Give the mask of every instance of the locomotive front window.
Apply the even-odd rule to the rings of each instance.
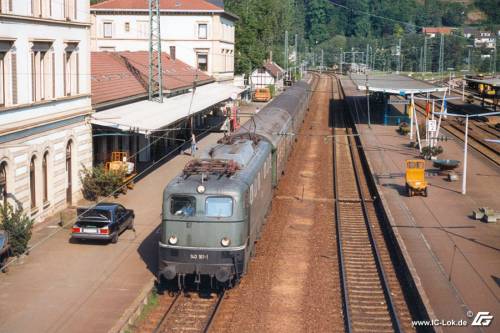
[[[231,217],[233,212],[233,199],[230,197],[207,197],[205,206],[206,217]]]
[[[171,214],[177,216],[194,216],[195,214],[196,201],[194,197],[188,196],[171,196]]]

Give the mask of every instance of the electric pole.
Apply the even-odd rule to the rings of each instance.
[[[368,70],[369,64],[369,44],[367,44],[366,49],[366,56],[365,61],[366,69],[364,70]]]
[[[427,70],[427,36],[424,36],[423,59],[423,72],[426,72]]]
[[[399,38],[399,40],[397,48],[397,53],[398,59],[397,70],[396,72],[398,75],[401,69],[401,38]]]
[[[299,37],[296,33],[295,35],[295,68],[294,73],[295,71],[295,77],[297,77],[297,65],[299,62],[299,50],[298,43]]]
[[[288,81],[288,30],[286,30],[285,33],[285,74]]]
[[[340,48],[340,73],[342,76],[343,72],[343,50],[344,49]]]
[[[161,59],[161,41],[160,18],[160,11],[159,0],[149,0],[149,19],[150,27],[149,50],[149,87],[148,96],[150,101],[156,101],[162,104],[163,100],[162,62]]]
[[[440,34],[440,41],[439,60],[439,72],[441,77],[443,77],[444,73],[444,35],[442,34]]]
[[[322,72],[324,63],[323,64],[324,58],[323,48],[322,50],[321,48],[321,58],[320,69],[320,73]]]

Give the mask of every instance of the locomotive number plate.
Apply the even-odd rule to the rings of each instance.
[[[197,260],[208,260],[208,254],[190,254],[190,259]]]

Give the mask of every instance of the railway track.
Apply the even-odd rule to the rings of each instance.
[[[497,144],[485,141],[485,139],[500,139],[500,132],[495,127],[490,124],[470,118],[469,121],[469,129],[468,133],[469,139],[469,145],[497,165],[500,165],[500,152]],[[443,128],[449,133],[461,141],[464,141],[465,129],[465,123],[455,118],[443,119],[441,126]],[[422,114],[425,114],[425,103],[416,101],[415,106],[416,104],[416,110]],[[450,104],[448,106],[453,112],[457,112],[463,113],[458,106]],[[436,106],[440,108],[441,103]]]
[[[213,320],[225,295],[224,292],[217,294],[212,293],[204,295],[192,292],[188,293],[179,292],[175,295],[173,300],[156,327],[153,332],[155,333],[186,332],[209,332]]]
[[[333,110],[334,124],[334,174],[335,212],[341,282],[344,304],[344,315],[346,332],[405,332],[414,331],[410,324],[411,316],[386,244],[375,205],[373,201],[365,178],[361,160],[346,108]],[[332,76],[333,94],[333,99],[343,100],[338,82]]]

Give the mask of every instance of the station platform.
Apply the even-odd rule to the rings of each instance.
[[[451,332],[500,332],[500,326],[500,233],[500,223],[486,223],[472,219],[472,211],[485,206],[500,211],[500,168],[473,150],[469,148],[467,195],[461,195],[461,184],[462,168],[458,168],[459,181],[450,182],[433,167],[431,160],[426,163],[426,179],[430,182],[429,197],[407,197],[404,176],[406,159],[419,158],[418,149],[409,147],[409,137],[398,135],[396,125],[383,126],[383,114],[372,114],[372,125],[368,128],[367,121],[365,92],[359,91],[349,78],[343,78],[342,83],[347,98],[357,99],[359,120],[357,125],[363,147],[381,197],[388,213],[391,227],[404,254],[418,286],[424,302],[430,310],[431,319],[448,320],[467,320],[469,325],[465,327],[435,327],[436,331]],[[463,160],[463,142],[452,140],[440,143],[445,151],[439,158]],[[471,327],[470,325],[478,311],[486,311],[496,317],[489,327]]]
[[[126,321],[126,314],[130,311],[133,304],[142,301],[141,295],[151,289],[157,270],[159,233],[157,232],[161,219],[162,195],[165,185],[181,171],[191,155],[177,155],[136,184],[134,189],[114,200],[135,211],[135,223],[136,233],[128,230],[121,235],[117,244],[88,242],[75,244],[69,243],[70,229],[57,227],[57,224],[49,224],[36,231],[33,237],[34,243],[45,238],[29,255],[10,267],[7,274],[0,273],[0,333],[35,332],[69,332],[73,333],[104,332],[116,332]],[[222,134],[212,133],[198,142],[199,150],[216,142]]]

